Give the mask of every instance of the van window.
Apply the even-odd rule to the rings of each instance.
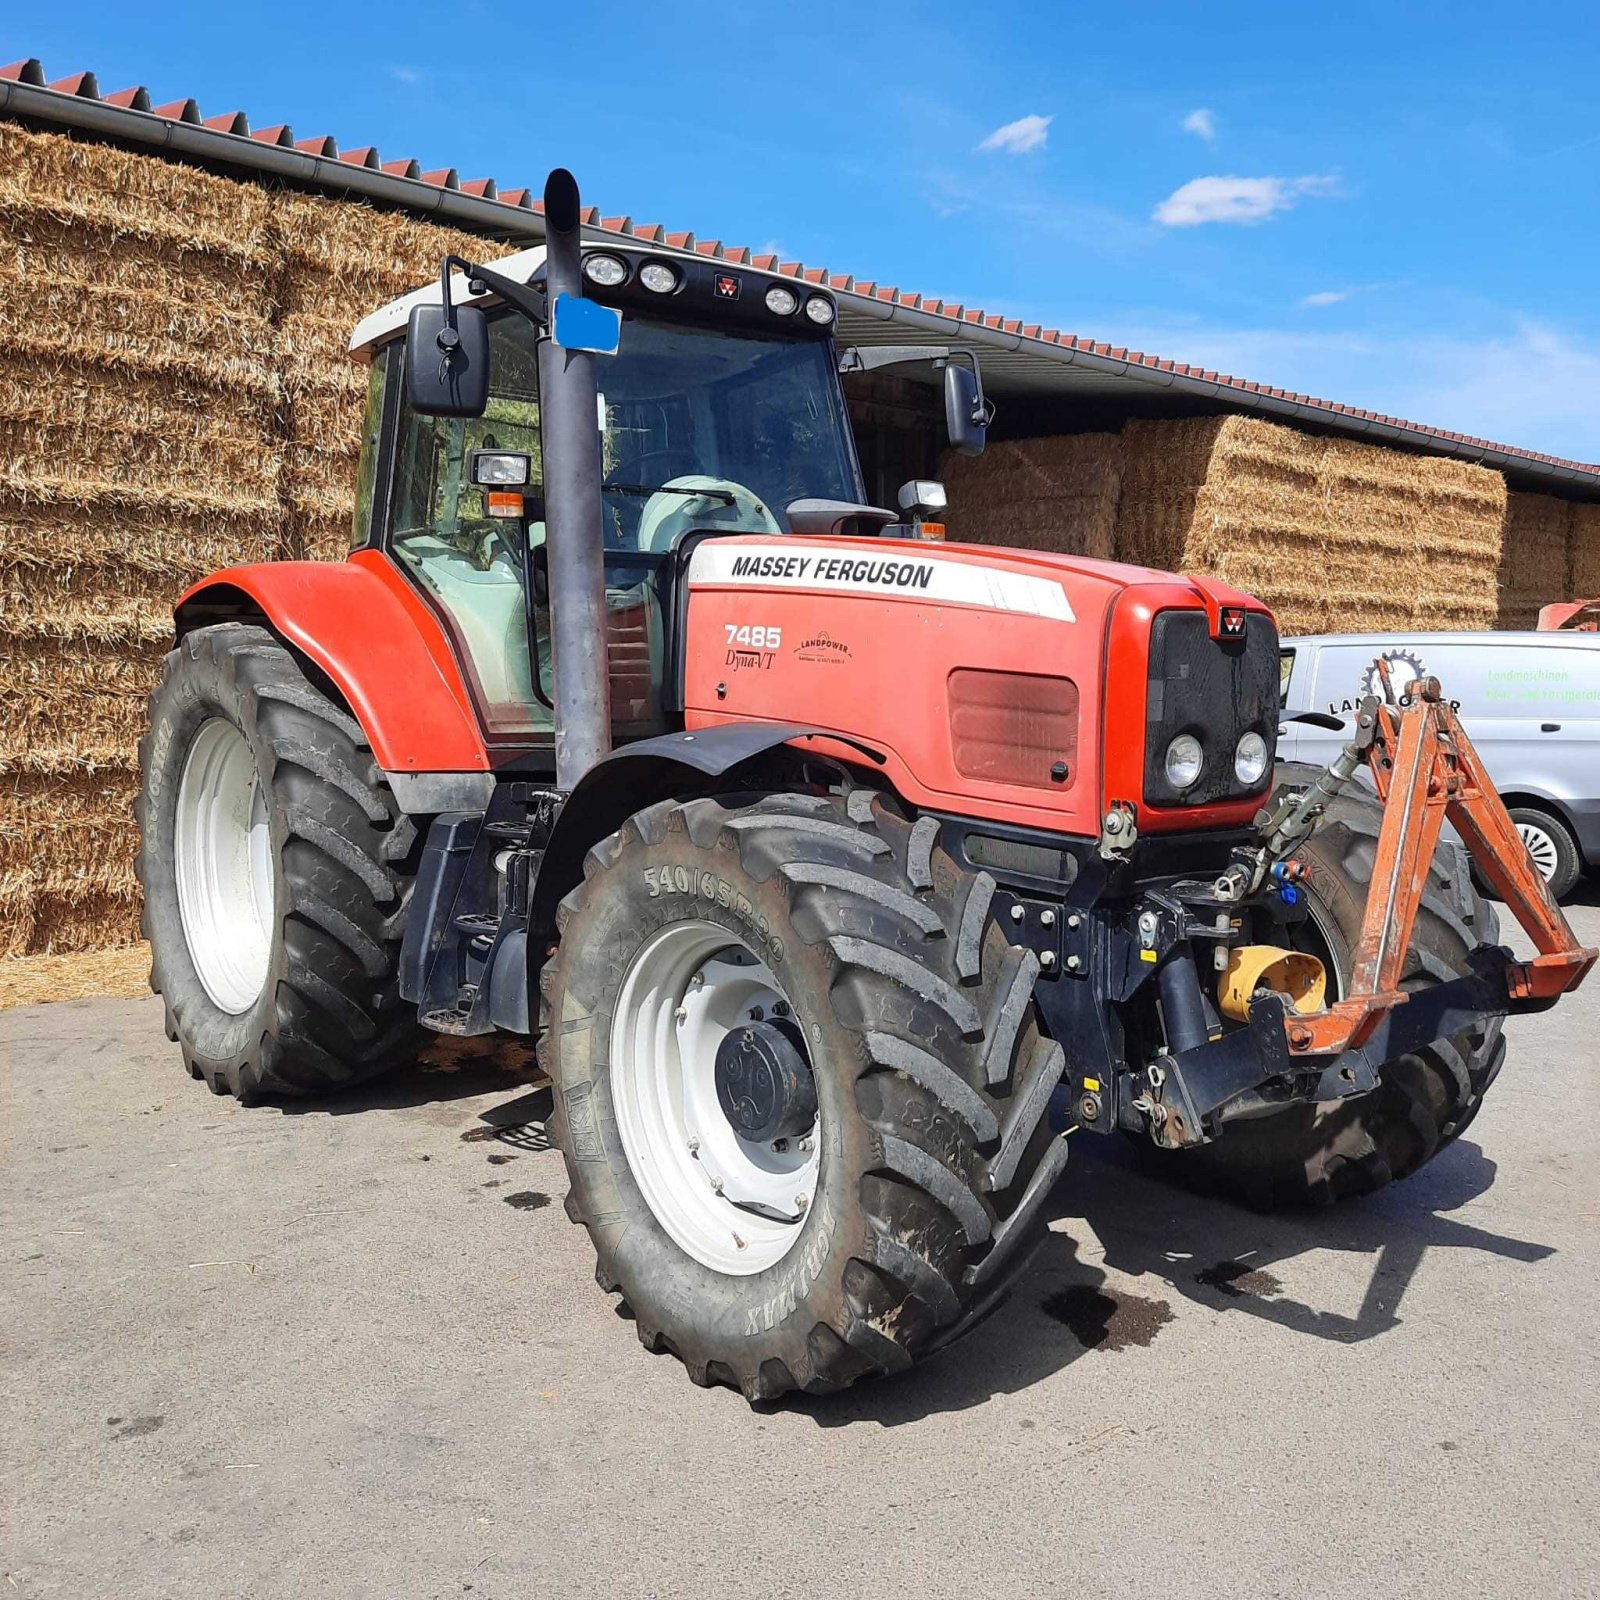
[[[1280,698],[1280,705],[1287,705],[1289,685],[1292,676],[1295,658],[1295,650],[1291,648],[1280,649],[1280,678],[1279,682]]]

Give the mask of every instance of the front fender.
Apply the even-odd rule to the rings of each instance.
[[[679,798],[715,789],[719,780],[741,764],[791,742],[817,737],[834,744],[854,742],[806,725],[751,722],[726,724],[634,742],[615,751],[586,772],[563,806],[543,856],[530,907],[529,928],[545,936],[554,932],[556,908],[563,897],[582,880],[584,858],[591,847],[617,830],[630,815],[661,800]],[[863,755],[876,764],[882,761],[880,753],[860,744]]]
[[[283,562],[235,567],[212,575],[184,592],[173,609],[179,635],[214,622],[260,615],[288,643],[315,663],[333,681],[368,737],[379,765],[393,773],[487,771],[489,759],[456,658],[437,619],[383,554],[362,550],[343,563]]]

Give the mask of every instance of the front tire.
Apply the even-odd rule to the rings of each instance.
[[[865,1375],[900,1371],[945,1340],[999,1286],[1066,1155],[1045,1119],[1050,1092],[1063,1070],[1062,1050],[1037,1032],[1031,997],[1038,969],[1033,953],[1011,946],[987,916],[994,881],[961,871],[937,846],[933,819],[910,824],[860,790],[846,798],[778,793],[745,804],[706,798],[649,807],[589,853],[584,882],[561,905],[559,950],[545,970],[542,1058],[555,1083],[554,1130],[572,1182],[568,1213],[591,1233],[601,1287],[621,1291],[647,1348],[671,1350],[697,1383],[728,1383],[752,1399],[840,1388]],[[803,1214],[779,1249],[749,1207],[723,1206],[723,1256],[661,1198],[662,1170],[695,1178],[695,1154],[671,1149],[659,1163],[630,1160],[641,1124],[626,1105],[629,1037],[639,1026],[638,986],[669,983],[653,1066],[671,1098],[693,1103],[684,1083],[695,1068],[673,1038],[674,1005],[685,1028],[701,1027],[691,985],[706,972],[719,942],[791,1009],[814,1084],[816,1158]],[[640,969],[682,929],[703,931],[679,963]],[[705,1129],[661,1117],[653,1124],[663,1138],[703,1140]],[[686,1194],[688,1209],[717,1217]]]
[[[150,730],[139,746],[143,785],[135,808],[142,841],[135,866],[144,892],[143,931],[152,949],[151,987],[165,1002],[167,1034],[180,1045],[190,1075],[242,1100],[326,1092],[370,1078],[414,1051],[421,1037],[414,1011],[398,997],[395,973],[420,836],[413,822],[400,811],[356,722],[309,681],[286,648],[262,628],[230,623],[195,630],[168,655],[150,703]]]
[[[1551,813],[1538,808],[1520,806],[1509,808],[1508,814],[1555,899],[1561,901],[1571,894],[1582,874],[1582,859],[1576,840],[1565,823]]]

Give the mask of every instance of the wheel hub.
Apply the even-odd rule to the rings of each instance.
[[[767,1142],[799,1136],[810,1130],[817,1116],[817,1101],[814,1080],[800,1048],[797,1029],[790,1023],[762,1020],[729,1031],[718,1046],[715,1059],[715,1084],[719,1103],[727,1119],[742,1139]]]

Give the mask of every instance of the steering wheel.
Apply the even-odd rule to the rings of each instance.
[[[680,450],[663,447],[642,452],[618,466],[608,475],[615,483],[635,486],[656,487],[667,479],[692,469],[692,463],[686,463],[686,453]],[[606,493],[607,486],[603,484],[601,489]]]

